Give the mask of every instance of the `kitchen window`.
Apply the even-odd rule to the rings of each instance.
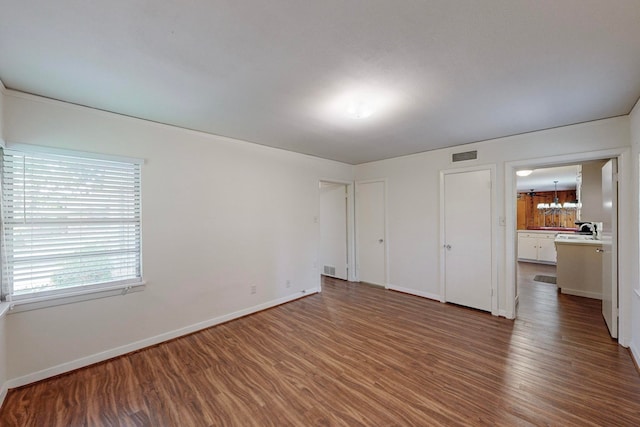
[[[100,292],[126,292],[131,288],[143,284],[141,266],[141,162],[136,159],[114,159],[107,157],[93,157],[87,154],[54,150],[27,146],[2,150],[2,299],[16,305],[28,304],[66,297],[75,297]]]

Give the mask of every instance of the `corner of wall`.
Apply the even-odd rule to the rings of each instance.
[[[631,124],[632,146],[634,142],[640,143],[640,135],[635,134],[635,142],[634,139],[634,122],[637,123],[640,121],[640,97],[636,102],[634,106],[631,110],[629,116]],[[637,124],[635,127],[635,131],[640,131]]]
[[[6,347],[7,349],[5,334],[5,320],[3,310],[0,302],[0,407],[2,406],[8,390],[7,379],[7,362]],[[0,146],[4,146],[4,100],[6,89],[2,81],[0,79]]]
[[[0,79],[0,146],[4,146],[4,141],[5,143],[4,136],[4,100],[6,89],[2,81]]]
[[[0,303],[0,408],[1,408],[8,391],[7,364],[7,356],[6,351],[7,347],[5,325],[6,315],[6,311],[8,304],[4,303]]]

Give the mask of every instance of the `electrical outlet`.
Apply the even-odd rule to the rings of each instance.
[[[257,286],[255,285],[251,285],[251,286],[250,290],[251,294],[256,294],[257,292]]]
[[[291,286],[291,282],[292,281],[288,280],[286,282],[286,288],[290,288]]]

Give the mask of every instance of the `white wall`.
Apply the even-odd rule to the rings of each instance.
[[[440,295],[440,264],[441,249],[439,239],[439,174],[441,170],[471,166],[496,164],[497,168],[496,187],[498,216],[512,220],[515,231],[515,195],[514,206],[505,206],[505,191],[507,180],[516,180],[513,176],[505,177],[506,163],[521,160],[536,164],[536,159],[624,147],[629,147],[629,117],[615,118],[460,146],[455,148],[438,150],[355,166],[356,180],[388,178],[388,231],[390,286],[407,289],[420,294]],[[515,277],[507,279],[505,227],[499,227],[496,218],[497,234],[498,283],[499,311],[505,313],[507,285],[511,286]],[[478,149],[478,160],[451,164],[451,153]]]
[[[6,330],[6,318],[4,315],[0,315],[0,407],[6,395],[8,385],[7,384],[8,377],[7,374],[7,353]]]
[[[314,220],[319,214],[318,184],[320,177],[344,181],[352,181],[353,166],[239,141],[142,121],[9,91],[5,98],[5,135],[8,143],[26,143],[147,159],[142,171],[143,205],[143,271],[148,284],[144,292],[7,315],[8,373],[12,386],[38,379],[225,319],[234,313],[244,313],[318,289],[320,277],[318,267],[319,228]],[[257,285],[257,295],[250,295],[250,285]]]
[[[6,90],[2,81],[0,81],[0,143],[4,143],[4,95],[6,91]]]
[[[633,232],[636,238],[632,255],[633,268],[631,280],[633,292],[628,298],[631,302],[632,320],[632,332],[630,348],[635,358],[637,364],[640,365],[640,274],[639,270],[640,248],[640,228],[639,224],[640,218],[639,206],[640,200],[640,170],[639,166],[640,160],[640,101],[635,106],[630,115],[630,126],[632,150],[632,161],[633,165],[632,184],[632,216],[635,229]]]
[[[1,314],[4,310],[3,304],[0,301],[0,406],[2,403],[6,394],[7,370],[7,353],[6,330],[6,324],[4,314]],[[3,144],[4,126],[4,95],[5,89],[3,84],[0,80],[0,144]]]
[[[7,361],[7,350],[6,327],[6,319],[5,314],[0,314],[0,406],[1,406],[6,394],[8,386]],[[0,308],[0,313],[5,310],[4,308]]]

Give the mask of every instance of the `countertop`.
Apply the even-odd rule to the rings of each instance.
[[[516,231],[518,232],[516,233],[533,234],[539,234],[554,235],[562,232],[560,231],[551,230],[547,229],[521,229]],[[571,231],[567,233],[564,234],[573,233],[572,231]]]
[[[517,230],[520,231],[555,231],[568,233],[577,232],[580,230],[577,228],[555,227],[529,227],[525,230]]]

